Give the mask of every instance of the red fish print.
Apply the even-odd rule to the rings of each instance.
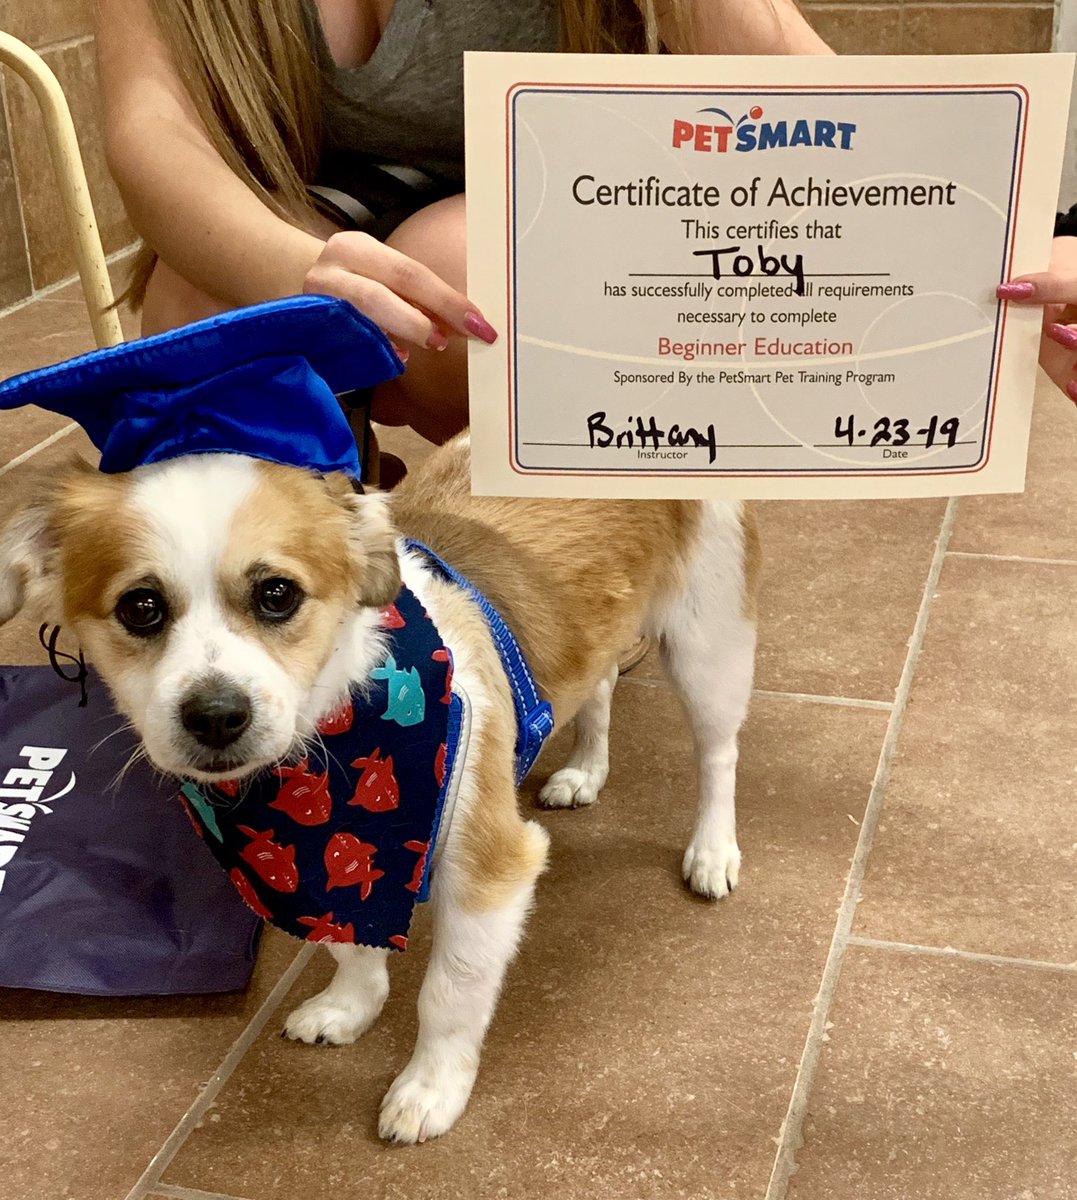
[[[254,840],[240,852],[240,857],[250,865],[265,882],[276,890],[291,893],[297,890],[299,879],[295,861],[295,846],[283,846],[272,841],[274,830],[258,831],[242,825],[237,827],[240,832]]]
[[[305,940],[318,943],[333,943],[354,944],[355,940],[353,925],[349,923],[343,926],[333,922],[333,913],[329,912],[321,917],[298,917],[297,922],[311,927],[311,931]]]
[[[403,951],[406,951],[408,944],[408,939],[405,935],[401,935],[391,935],[388,940],[390,944]]]
[[[295,766],[283,766],[273,769],[276,775],[286,781],[275,800],[269,803],[269,807],[282,811],[299,824],[306,826],[322,825],[329,819],[332,808],[332,800],[329,790],[327,773],[310,773],[308,758],[303,760]]]
[[[380,748],[376,748],[369,757],[355,759],[351,766],[363,768],[363,773],[358,782],[352,799],[348,801],[349,805],[362,807],[371,812],[389,811],[398,807],[400,796],[399,784],[395,776],[392,754],[382,761]]]
[[[421,887],[425,873],[430,846],[429,841],[425,842],[410,840],[404,843],[404,848],[420,855],[416,863],[411,881],[405,885],[406,889],[418,893]]]
[[[264,919],[271,920],[272,915],[259,898],[250,881],[238,868],[233,868],[229,875],[240,896],[251,910]]]
[[[327,843],[324,860],[328,875],[327,891],[337,887],[359,886],[361,901],[367,900],[376,881],[384,876],[384,872],[374,867],[373,862],[376,847],[361,841],[350,833],[336,833]]]
[[[395,604],[391,604],[382,609],[382,626],[387,629],[394,630],[405,628],[406,623]]]
[[[450,653],[448,649],[443,647],[433,653],[431,657],[434,661],[448,663],[448,668],[446,682],[446,690],[444,696],[440,699],[443,704],[451,704],[451,691],[453,675],[453,665]]]
[[[352,727],[354,720],[354,710],[352,702],[349,697],[342,703],[340,707],[325,715],[317,724],[317,731],[324,736],[332,736],[349,731]]]
[[[231,798],[238,796],[240,788],[240,780],[236,779],[230,780],[219,780],[212,785],[219,791]]]
[[[434,768],[439,788],[444,786],[447,766],[447,743],[442,743],[439,747],[436,753]]]

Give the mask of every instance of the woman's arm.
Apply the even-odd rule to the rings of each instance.
[[[97,46],[104,106],[107,159],[135,227],[164,262],[195,287],[230,305],[242,305],[302,293],[312,270],[319,287],[350,300],[392,335],[412,344],[438,346],[445,340],[437,325],[466,334],[465,318],[475,307],[430,271],[361,233],[338,234],[328,242],[278,217],[231,170],[213,146],[174,67],[154,21],[148,0],[98,0]]]
[[[834,53],[811,27],[793,0],[690,0],[687,6],[694,22],[697,53],[709,54],[775,55],[779,54],[824,55]],[[666,45],[678,45],[672,7],[659,14],[659,30]]]

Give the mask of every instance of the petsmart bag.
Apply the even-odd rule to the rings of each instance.
[[[124,996],[227,992],[243,988],[250,979],[262,922],[247,909],[200,839],[194,836],[178,796],[177,782],[160,778],[142,758],[127,766],[137,743],[92,671],[85,679],[86,706],[81,706],[79,690],[48,666],[0,668],[0,985],[99,996]]]

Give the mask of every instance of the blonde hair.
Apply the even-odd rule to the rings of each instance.
[[[303,0],[150,0],[157,24],[177,70],[214,147],[236,175],[273,211],[292,224],[303,226],[315,213],[305,186],[315,180],[322,137],[321,95],[326,84],[316,51],[311,9]],[[580,52],[658,52],[660,48],[655,0],[560,0],[562,50]],[[144,244],[133,265],[129,283],[119,301],[140,305],[157,258],[152,249]],[[667,0],[679,44],[667,48],[686,53],[692,46],[689,0]]]

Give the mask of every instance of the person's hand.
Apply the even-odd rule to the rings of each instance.
[[[449,286],[432,270],[363,232],[345,231],[332,235],[304,279],[304,292],[344,298],[381,327],[394,342],[441,351],[449,344],[447,334],[455,333],[493,343],[498,335],[467,297]]]
[[[1050,271],[1017,277],[998,287],[998,297],[1013,303],[1044,306],[1043,333],[1040,350],[1040,365],[1056,385],[1077,404],[1077,237],[1058,237],[1053,240]]]

